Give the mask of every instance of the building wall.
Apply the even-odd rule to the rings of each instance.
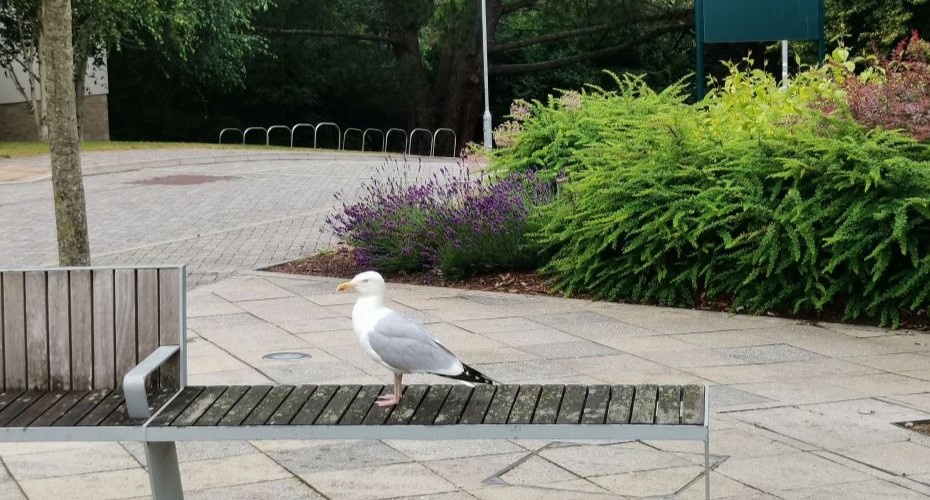
[[[33,116],[17,89],[12,76],[0,71],[0,141],[23,141],[38,140],[38,135]],[[108,89],[108,72],[106,66],[96,67],[89,60],[85,88],[83,130],[83,140],[110,140],[107,97]],[[27,82],[25,72],[19,67],[16,76],[20,82]]]
[[[0,142],[17,141],[34,141],[39,139],[33,115],[24,102],[0,104]],[[107,94],[101,95],[89,95],[84,97],[84,114],[82,122],[83,140],[106,141],[110,139],[109,128]]]

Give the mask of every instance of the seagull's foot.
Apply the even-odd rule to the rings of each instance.
[[[400,397],[394,394],[379,396],[376,401],[375,405],[381,407],[397,405],[400,401]]]

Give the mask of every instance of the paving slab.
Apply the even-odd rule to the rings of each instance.
[[[790,478],[791,483],[798,488],[808,488],[849,483],[874,479],[868,475],[843,466],[807,452],[798,452],[793,454],[747,458],[736,458],[728,460],[718,467],[717,471],[723,475],[763,491],[776,491],[784,478]]]
[[[299,476],[324,495],[333,498],[352,500],[361,500],[391,498],[402,496],[429,495],[456,491],[457,487],[422,465],[417,463],[405,463],[356,469],[352,475],[341,471],[331,471],[303,474]]]
[[[313,491],[310,487],[298,480],[293,478],[252,483],[235,486],[225,486],[216,488],[196,490],[189,492],[185,492],[185,499],[196,500],[252,500],[262,498],[273,498],[277,500],[322,500],[326,498]]]

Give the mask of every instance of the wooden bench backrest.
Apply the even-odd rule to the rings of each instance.
[[[114,389],[121,386],[123,376],[160,345],[178,344],[182,345],[182,356],[162,370],[157,385],[164,388],[182,387],[185,382],[184,357],[185,323],[185,268],[181,266],[161,267],[99,267],[1,271],[0,279],[0,390],[51,390],[56,391]]]

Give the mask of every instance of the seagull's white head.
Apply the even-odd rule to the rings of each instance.
[[[357,275],[350,281],[342,283],[337,287],[337,291],[356,291],[362,296],[385,296],[386,284],[383,278],[379,273],[372,271],[368,271]]]

